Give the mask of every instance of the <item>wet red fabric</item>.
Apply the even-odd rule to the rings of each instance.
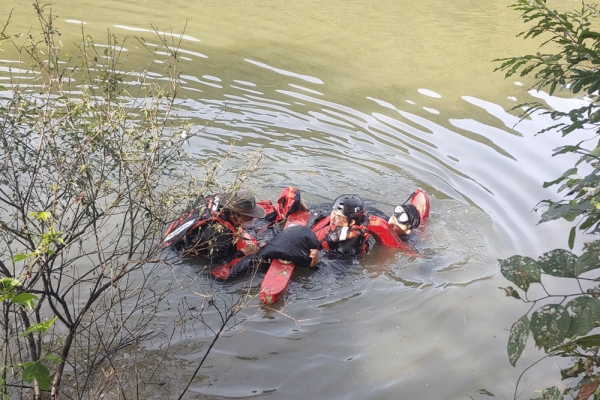
[[[300,191],[298,188],[290,186],[283,189],[278,198],[277,203],[273,204],[270,200],[262,200],[256,203],[265,209],[266,214],[265,219],[272,222],[279,222],[284,220],[292,213],[306,209],[301,200]]]
[[[332,250],[332,248],[337,247],[334,242],[352,241],[355,245],[354,247],[355,255],[362,255],[368,251],[368,242],[370,234],[366,226],[360,225],[353,225],[348,227],[348,231],[345,239],[341,241],[335,238],[337,231],[341,230],[341,227],[330,227],[330,216],[326,216],[310,228],[316,234],[319,244],[319,249],[328,250]]]

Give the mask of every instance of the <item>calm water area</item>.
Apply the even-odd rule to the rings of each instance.
[[[261,149],[265,156],[252,184],[258,197],[275,199],[285,185],[299,186],[307,203],[319,203],[343,193],[356,193],[388,212],[419,186],[431,194],[432,216],[410,241],[423,257],[413,258],[395,250],[377,248],[364,258],[343,268],[326,266],[312,273],[303,270],[295,277],[286,300],[273,311],[258,307],[258,299],[244,312],[247,319],[218,342],[191,388],[188,398],[348,399],[478,399],[490,397],[474,393],[483,387],[500,399],[512,398],[520,371],[543,356],[530,342],[516,369],[509,364],[506,349],[509,327],[528,309],[498,288],[509,284],[500,274],[497,260],[518,254],[536,257],[548,250],[567,246],[568,226],[560,222],[537,225],[540,214],[533,209],[542,198],[559,198],[555,188],[542,189],[542,183],[559,177],[572,159],[550,157],[553,149],[566,142],[557,133],[535,134],[552,123],[547,116],[534,115],[518,124],[518,112],[508,111],[517,104],[537,100],[566,110],[580,101],[530,91],[531,81],[504,78],[491,60],[537,51],[536,44],[515,37],[524,27],[517,13],[507,8],[510,0],[478,1],[467,0],[229,1],[59,1],[51,2],[64,46],[80,41],[81,28],[101,42],[108,28],[120,38],[130,69],[152,67],[157,81],[163,78],[160,66],[133,36],[143,37],[151,48],[165,52],[152,29],[180,35],[182,87],[177,114],[193,122],[197,130],[208,124],[201,139],[190,141],[190,151],[208,159],[220,159],[230,150],[242,154]],[[212,335],[202,328],[180,330],[167,352],[158,341],[148,340],[138,361],[143,367],[163,362],[153,379],[163,382],[148,398],[176,397],[203,355]],[[528,398],[560,377],[555,360],[537,365],[522,378],[518,395]],[[23,31],[37,22],[29,2],[3,2],[2,17],[13,7],[12,31]],[[0,52],[0,78],[6,80],[8,69],[19,67],[8,48]],[[195,265],[183,261],[176,272],[181,279],[193,275]],[[193,292],[173,294],[174,305],[184,297],[193,305]],[[215,291],[236,292],[234,284],[213,286]],[[173,273],[166,269],[160,279],[173,280]],[[244,159],[232,159],[227,166],[242,165]]]

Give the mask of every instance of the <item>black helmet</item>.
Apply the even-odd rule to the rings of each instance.
[[[341,211],[349,220],[354,220],[357,222],[361,221],[365,214],[365,206],[364,202],[358,195],[350,194],[342,195],[335,199],[332,206],[334,211]]]

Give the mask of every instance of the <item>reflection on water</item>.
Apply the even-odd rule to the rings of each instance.
[[[234,397],[269,395],[276,398],[459,398],[483,387],[499,394],[511,393],[516,371],[507,369],[505,332],[520,311],[506,310],[496,260],[517,253],[534,256],[551,248],[565,246],[567,234],[560,223],[536,226],[540,214],[531,211],[539,200],[557,195],[540,185],[559,176],[571,160],[565,157],[550,161],[551,150],[562,144],[559,134],[533,135],[553,122],[537,113],[522,122],[509,108],[534,99],[562,108],[575,106],[572,100],[556,98],[487,75],[493,68],[487,60],[511,54],[513,29],[500,5],[462,0],[458,3],[380,2],[376,8],[362,2],[293,4],[288,2],[235,3],[207,2],[202,10],[190,10],[191,3],[173,4],[173,18],[192,18],[184,35],[161,26],[159,34],[168,40],[170,51],[180,45],[182,95],[175,115],[194,124],[201,137],[190,139],[190,151],[205,159],[218,160],[231,148],[238,154],[260,149],[266,157],[253,183],[259,197],[274,199],[282,187],[292,184],[302,188],[305,201],[314,205],[348,192],[359,193],[370,203],[388,212],[419,186],[432,196],[431,218],[410,241],[421,257],[410,257],[393,249],[377,248],[361,260],[344,264],[324,262],[317,271],[298,271],[285,301],[269,311],[253,303],[244,313],[248,320],[221,339],[192,388],[197,393]],[[152,395],[159,399],[179,391],[207,347],[212,335],[198,320],[178,325],[182,311],[173,305],[155,322],[160,335],[147,342],[140,360],[150,366],[162,361],[160,379],[166,383]],[[156,14],[165,4],[130,11],[132,5],[109,1],[103,10],[117,32],[143,36],[145,46],[161,57],[169,53],[148,28],[151,15],[169,26],[167,17]],[[199,266],[184,259],[173,272],[186,290],[174,295],[170,302],[192,308],[199,300],[192,292],[211,292],[229,300],[237,295],[244,283],[217,284],[198,274]],[[123,46],[135,67],[152,69],[150,80],[163,81],[162,63],[150,63],[140,44],[131,39]],[[83,21],[92,31],[107,27],[94,16],[97,6],[81,1],[68,12],[58,3],[69,22]],[[24,66],[6,53],[0,61],[0,76],[31,77]],[[174,274],[166,269],[160,279],[172,281]],[[207,311],[207,321],[218,321],[219,314]],[[489,43],[498,43],[497,54],[490,54]],[[168,352],[161,338],[170,337]],[[255,294],[261,275],[253,283]]]

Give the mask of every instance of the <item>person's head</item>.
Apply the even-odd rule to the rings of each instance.
[[[332,212],[330,216],[331,220],[330,224],[336,226],[347,226],[355,224],[361,221],[364,219],[365,213],[365,206],[363,200],[358,195],[350,194],[344,194],[335,199],[332,205]]]
[[[265,210],[263,208],[256,204],[255,196],[248,190],[241,190],[231,193],[227,193],[220,196],[220,202],[222,209],[230,214],[237,224],[241,225],[244,223],[251,221],[255,218],[264,218],[266,214]]]
[[[390,218],[388,222],[393,228],[395,232],[399,235],[405,235],[411,233],[412,230],[416,228],[420,225],[420,215],[418,211],[414,205],[410,204],[403,205],[395,206],[394,213]]]

